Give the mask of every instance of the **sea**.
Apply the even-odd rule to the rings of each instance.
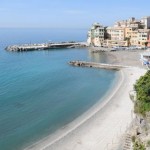
[[[102,54],[93,54],[86,48],[78,48],[68,49],[70,48],[43,50],[39,51],[19,52],[9,52],[5,50],[5,47],[9,45],[29,43],[42,43],[49,42],[72,41],[86,41],[87,35],[87,29],[54,29],[45,28],[47,29],[37,28],[0,28],[0,150],[21,150],[28,146],[51,134],[53,134],[58,130],[80,116],[102,99],[103,96],[114,86],[117,75],[117,71],[89,68],[80,68],[71,66],[67,63],[72,60],[81,60],[97,62],[107,62],[107,60]]]

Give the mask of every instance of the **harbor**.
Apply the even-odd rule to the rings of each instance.
[[[5,49],[5,50],[10,51],[26,51],[41,50],[45,50],[57,48],[72,48],[81,47],[85,47],[87,46],[86,42],[59,42],[55,43],[50,43],[34,44],[29,44],[15,45],[7,46]]]

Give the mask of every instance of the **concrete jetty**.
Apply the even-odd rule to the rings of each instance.
[[[86,42],[61,42],[57,43],[50,43],[34,44],[30,44],[14,45],[8,46],[4,49],[6,50],[11,51],[26,51],[39,50],[43,50],[57,48],[70,48],[81,47],[85,47],[87,46]]]
[[[120,70],[122,68],[127,68],[131,66],[114,65],[112,64],[96,63],[94,62],[78,61],[70,61],[69,64],[74,66],[83,67],[98,68],[105,69],[116,70]]]

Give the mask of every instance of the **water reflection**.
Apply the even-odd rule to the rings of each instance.
[[[106,52],[102,52],[94,53],[89,49],[88,50],[89,59],[94,62],[103,63],[109,63],[110,61],[110,59],[107,53]]]

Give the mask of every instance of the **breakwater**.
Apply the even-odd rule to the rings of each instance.
[[[122,68],[126,68],[131,66],[116,65],[110,64],[97,63],[93,62],[79,61],[70,61],[69,64],[74,66],[83,67],[99,68],[104,69],[119,70]]]
[[[30,44],[14,45],[8,46],[4,49],[6,50],[11,51],[24,51],[39,50],[44,50],[56,48],[72,48],[81,47],[85,47],[87,46],[86,42],[61,42],[57,43],[50,43],[34,44]]]

